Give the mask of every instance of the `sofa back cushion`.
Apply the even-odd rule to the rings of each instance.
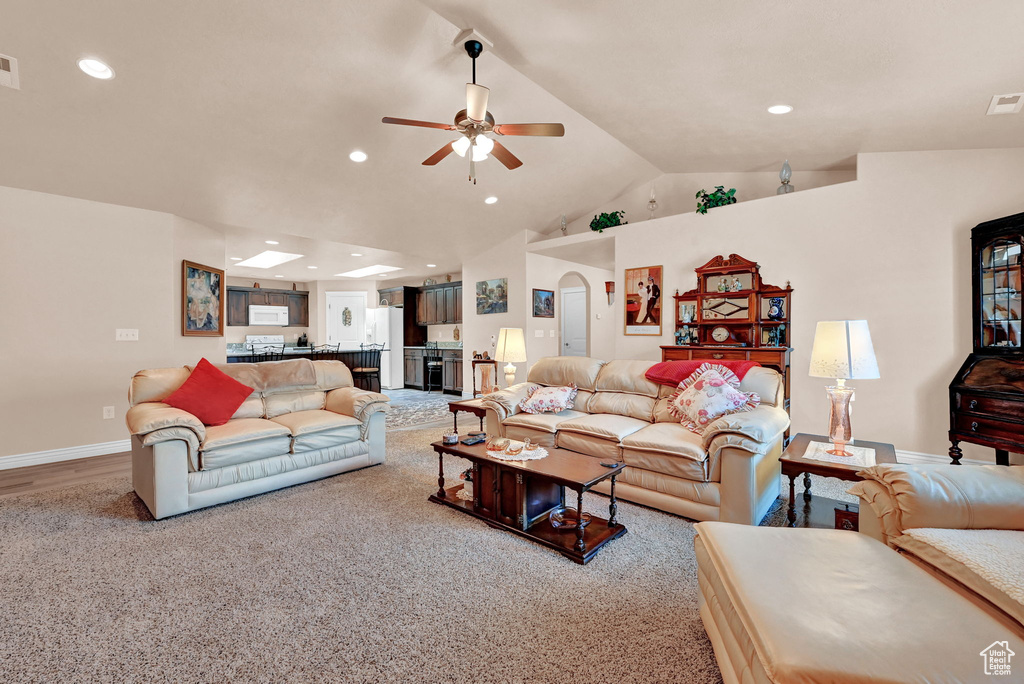
[[[640,360],[616,360],[604,364],[597,377],[596,388],[599,392],[603,391],[622,392],[641,395],[653,398],[658,398],[659,386],[649,380],[645,376],[646,371],[657,362],[653,361]]]
[[[587,357],[558,356],[542,358],[530,368],[527,381],[533,383],[549,386],[566,386],[571,383],[576,385],[579,390],[593,390],[604,361]]]
[[[597,391],[587,405],[588,412],[592,414],[610,414],[627,416],[652,423],[656,399],[648,396],[612,391]]]
[[[263,398],[265,417],[271,419],[283,415],[303,411],[324,409],[326,400],[326,391],[313,389],[301,391],[266,393]]]
[[[739,387],[741,392],[755,392],[760,399],[760,404],[782,407],[784,396],[782,377],[775,369],[761,367],[750,368],[744,376]]]
[[[183,384],[190,374],[190,370],[186,368],[165,368],[138,371],[133,377],[129,389],[129,405],[133,406],[146,402],[161,402]]]

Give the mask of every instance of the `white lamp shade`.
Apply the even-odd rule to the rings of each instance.
[[[510,363],[518,363],[527,361],[524,333],[522,329],[518,328],[501,328],[499,334],[494,357],[496,361]]]
[[[850,320],[848,321],[821,321],[817,323],[811,356],[809,376],[842,379],[874,379],[880,377],[867,320]]]

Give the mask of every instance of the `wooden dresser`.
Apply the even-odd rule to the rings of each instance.
[[[1022,253],[1024,249],[1024,213],[978,224],[972,231],[973,350],[949,385],[950,413],[949,454],[954,464],[959,464],[962,454],[959,442],[969,442],[994,448],[998,465],[1009,465],[1009,452],[1024,453],[1024,347],[1022,343]]]

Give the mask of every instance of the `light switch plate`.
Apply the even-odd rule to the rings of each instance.
[[[538,338],[543,338],[544,336],[544,331],[540,329],[536,330],[535,331],[535,337]]]
[[[115,336],[115,341],[139,341],[139,333],[138,329],[116,329]]]
[[[549,337],[551,338],[555,338],[556,336],[556,331],[552,329],[553,330],[549,330]]]

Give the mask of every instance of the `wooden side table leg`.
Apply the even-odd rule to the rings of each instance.
[[[617,500],[615,496],[615,486],[617,475],[611,477],[610,493],[609,512],[610,513],[608,523],[609,527],[615,526],[617,523],[616,519],[617,511]]]
[[[962,457],[963,453],[959,446],[959,441],[953,440],[951,442],[951,446],[949,450],[949,455],[951,459],[951,465],[960,465],[960,460]]]
[[[576,539],[575,550],[581,554],[585,553],[586,547],[584,540],[584,533],[585,529],[583,525],[583,491],[582,488],[578,491],[577,514]]]
[[[457,435],[458,431],[458,426],[457,422],[458,416],[458,412],[453,412],[453,430]]]
[[[789,527],[795,527],[796,518],[795,509],[795,484],[796,474],[789,474],[789,500],[787,512],[787,522]]]
[[[804,490],[803,497],[805,502],[810,501],[812,497],[811,492],[811,481],[809,473],[804,473],[803,478]]]
[[[480,415],[479,419],[480,425],[480,431],[483,432],[484,430],[484,417]]]
[[[439,464],[439,471],[438,481],[439,489],[436,496],[441,499],[446,499],[446,494],[444,486],[443,457],[443,453],[438,452]]]

